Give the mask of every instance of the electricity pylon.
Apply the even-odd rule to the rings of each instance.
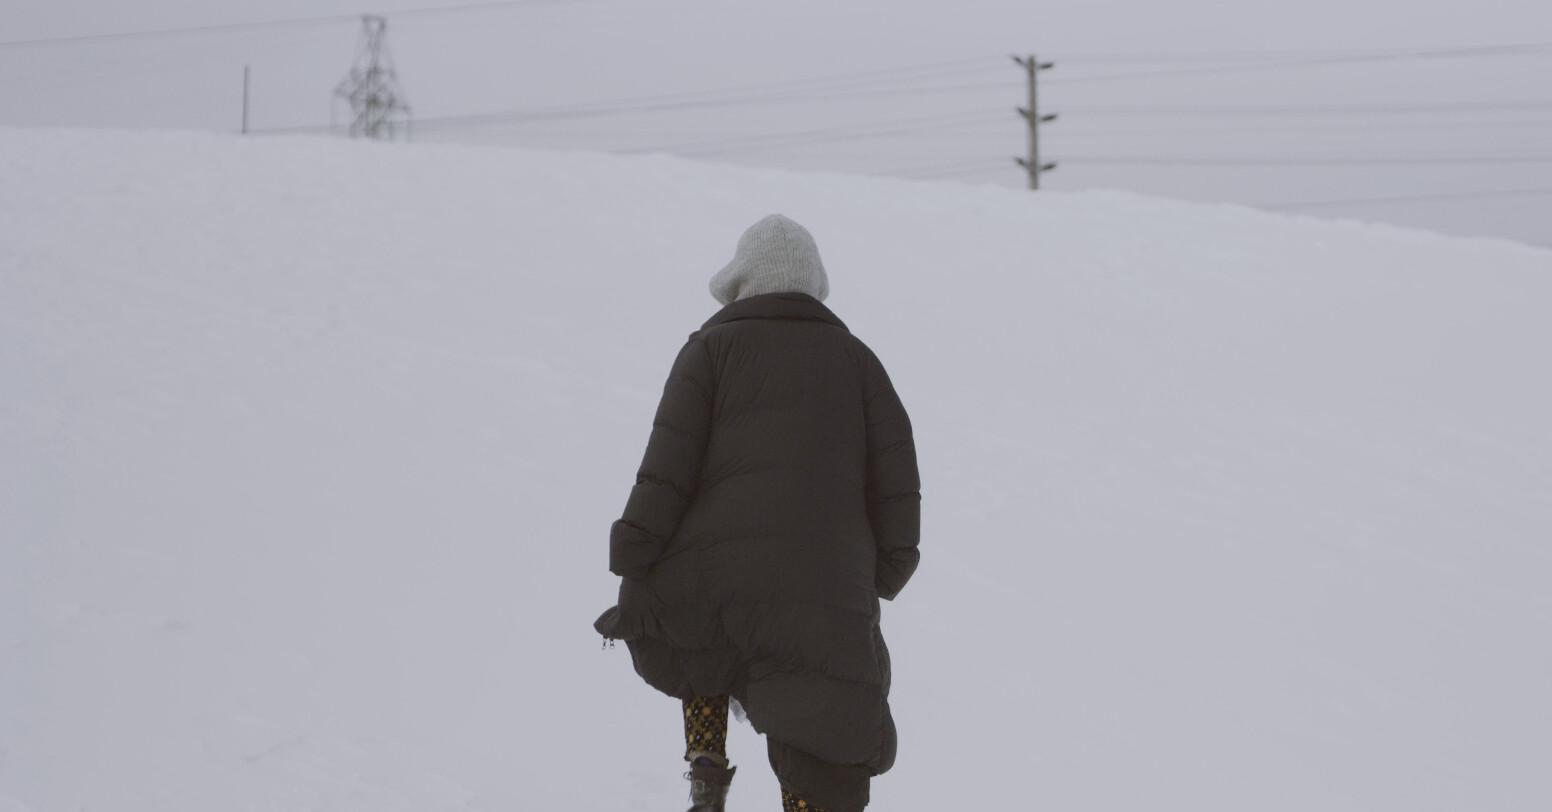
[[[387,20],[380,16],[362,15],[363,26],[352,68],[334,89],[334,98],[348,102],[354,117],[349,128],[349,136],[392,141],[401,131],[408,137],[410,118],[410,109],[400,88],[386,43]]]

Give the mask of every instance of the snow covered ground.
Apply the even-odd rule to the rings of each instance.
[[[0,812],[682,810],[679,709],[635,678],[625,650],[602,651],[588,624],[614,598],[605,538],[628,493],[666,369],[683,339],[717,308],[704,287],[749,222],[780,210],[813,230],[832,276],[831,306],[887,364],[916,424],[924,485],[924,564],[884,621],[894,656],[899,765],[873,786],[879,812],[981,809],[1152,812],[1552,809],[1552,317],[1552,252],[1515,244],[1106,192],[1029,194],[997,188],[746,170],[670,159],[162,133],[0,130]],[[779,808],[759,738],[735,728],[733,810]]]

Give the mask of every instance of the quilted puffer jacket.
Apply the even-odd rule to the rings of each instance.
[[[652,686],[674,697],[733,695],[755,728],[766,735],[772,764],[784,788],[829,812],[856,812],[867,804],[869,778],[891,768],[897,735],[888,704],[891,665],[880,629],[879,598],[894,599],[919,564],[920,487],[910,421],[880,361],[827,307],[806,293],[770,293],[732,302],[690,336],[670,371],[635,486],[610,538],[610,570],[623,577],[617,602],[594,625],[602,635],[627,642],[637,673]]]

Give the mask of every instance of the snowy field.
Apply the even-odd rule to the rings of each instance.
[[[718,308],[704,287],[753,220],[779,210],[811,228],[831,273],[831,308],[884,359],[915,422],[924,484],[923,566],[883,620],[894,658],[899,764],[873,787],[878,812],[985,809],[1066,812],[1515,812],[1552,808],[1552,250],[1107,192],[1059,193],[739,169],[671,159],[163,133],[0,130],[0,812],[388,812],[684,809],[679,708],[634,677],[624,648],[603,652],[589,624],[614,598],[605,540],[633,481],[663,378],[683,338]],[[732,811],[780,808],[759,738],[735,727]]]

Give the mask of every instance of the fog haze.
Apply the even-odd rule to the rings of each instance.
[[[1046,190],[1117,188],[1195,200],[1228,201],[1552,245],[1552,32],[1552,8],[1529,0],[1472,3],[1317,0],[1305,3],[1147,2],[743,2],[587,0],[419,14],[386,9],[391,52],[416,119],[415,139],[618,152],[662,151],[735,164],[1025,185],[1013,158],[1025,150],[1023,75],[1007,56],[1032,52],[1057,66],[1041,73],[1040,107],[1060,118],[1042,129],[1042,158],[1060,165],[1041,179]],[[370,9],[332,0],[112,3],[101,0],[21,4],[10,0],[1,14],[0,125],[239,130],[243,65],[252,66],[251,126],[258,131],[328,127],[332,90],[351,64],[360,26],[350,19],[323,24],[102,41],[15,44],[47,38],[354,14]],[[843,76],[835,92],[689,108],[528,121],[435,123],[438,118],[731,89],[720,100],[759,95],[761,86]],[[459,4],[404,0],[398,10],[447,8]],[[1439,50],[1528,46],[1532,49],[1444,53]],[[1255,112],[1250,106],[1295,107],[1294,113]],[[1462,109],[1493,102],[1516,107]]]

